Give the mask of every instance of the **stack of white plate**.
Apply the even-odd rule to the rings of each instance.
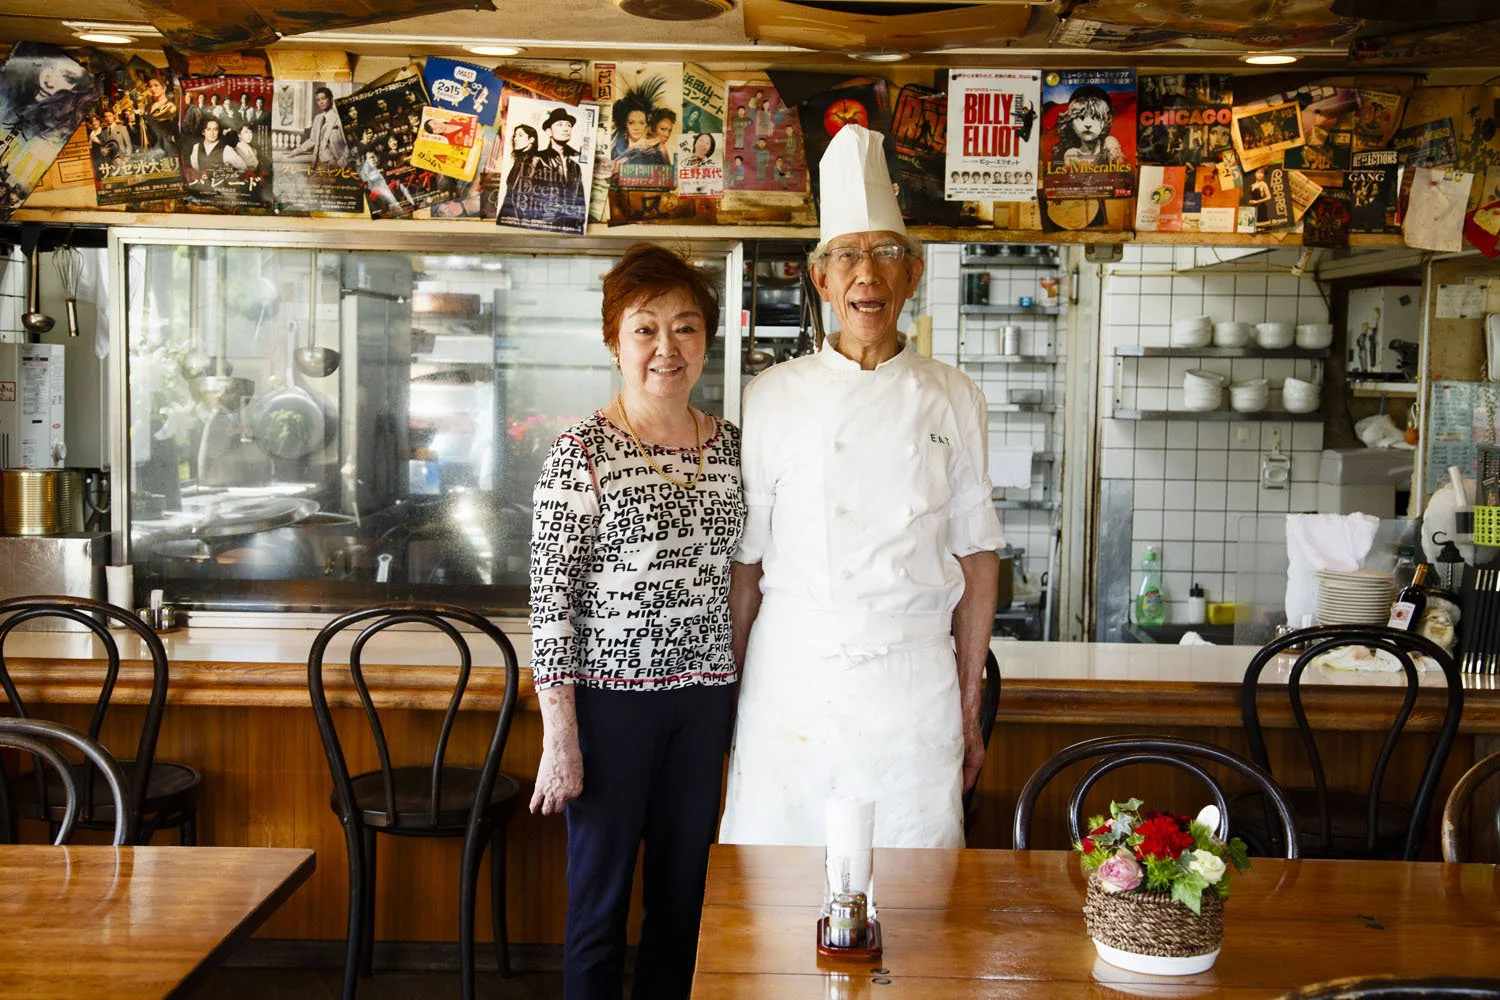
[[[1193,411],[1205,411],[1216,410],[1221,406],[1227,377],[1219,373],[1195,368],[1185,373],[1184,380],[1184,408]]]
[[[1177,320],[1172,325],[1170,336],[1170,346],[1176,348],[1197,348],[1209,345],[1213,334],[1213,322],[1209,316],[1197,316]]]
[[[1388,574],[1375,571],[1363,570],[1350,573],[1322,570],[1317,573],[1319,584],[1317,611],[1319,624],[1384,624],[1388,621],[1394,596],[1394,579]]]
[[[1291,377],[1287,377],[1282,384],[1282,400],[1284,408],[1291,413],[1310,413],[1318,408],[1320,400],[1320,384]]]

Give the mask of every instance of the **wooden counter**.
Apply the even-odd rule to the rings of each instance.
[[[294,629],[187,629],[164,636],[172,664],[172,686],[158,756],[193,763],[206,775],[200,812],[201,844],[312,848],[323,860],[305,887],[266,924],[265,936],[335,940],[343,935],[346,893],[342,835],[328,806],[330,781],[306,694],[306,657],[314,632]],[[1056,750],[1083,739],[1106,734],[1161,733],[1208,740],[1245,753],[1238,701],[1239,681],[1252,648],[995,642],[1004,682],[997,727],[980,783],[970,847],[1007,847],[1016,793],[1032,771]],[[429,750],[450,688],[453,658],[445,641],[423,632],[390,632],[371,642],[365,659],[391,745]],[[382,845],[377,935],[386,940],[455,941],[458,844],[400,838]],[[1378,747],[1373,735],[1391,715],[1392,675],[1332,672],[1308,679],[1309,709],[1333,783],[1356,783]],[[509,918],[513,942],[560,943],[566,901],[563,820],[522,815],[512,824],[509,848]],[[37,713],[83,727],[101,675],[91,635],[17,631],[6,644],[7,663],[24,699],[56,706]],[[1440,796],[1475,758],[1500,747],[1500,678],[1466,678],[1465,721]],[[477,649],[477,665],[449,753],[453,764],[479,761],[502,691],[496,656]],[[106,727],[106,742],[124,746],[138,724],[150,676],[137,639],[121,637],[123,663],[116,702]],[[1422,697],[1386,786],[1392,796],[1404,795],[1425,762],[1439,703],[1437,694]],[[521,704],[502,766],[528,783],[537,767],[541,730],[528,672],[523,670]],[[1166,771],[1128,778],[1128,793],[1188,812],[1204,798],[1188,777]],[[1039,847],[1063,847],[1061,816],[1067,789],[1058,781],[1042,800],[1036,834]],[[351,769],[374,767],[374,751],[358,713],[344,709],[339,720]],[[1262,710],[1269,726],[1285,731],[1292,723],[1283,701],[1266,692]],[[353,692],[333,671],[327,685],[335,705],[353,706]],[[1292,732],[1271,733],[1273,760],[1292,760]],[[530,650],[527,635],[511,634],[523,665]],[[1266,671],[1269,681],[1284,679],[1285,667]],[[345,654],[348,641],[331,652],[330,663]]]

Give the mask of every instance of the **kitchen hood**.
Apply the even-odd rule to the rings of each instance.
[[[1351,248],[1343,250],[1291,246],[1270,248],[1226,247],[1179,248],[1173,270],[1185,274],[1304,274],[1322,281],[1420,268],[1432,254],[1428,251],[1404,246]]]

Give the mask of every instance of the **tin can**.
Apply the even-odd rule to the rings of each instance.
[[[827,921],[826,943],[829,947],[844,948],[856,948],[865,946],[868,917],[866,894],[861,892],[837,893],[830,903]]]

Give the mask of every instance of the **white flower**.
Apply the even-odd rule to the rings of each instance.
[[[1199,849],[1189,852],[1188,870],[1200,875],[1211,885],[1217,884],[1223,878],[1226,868],[1225,862],[1219,857],[1208,851]]]

